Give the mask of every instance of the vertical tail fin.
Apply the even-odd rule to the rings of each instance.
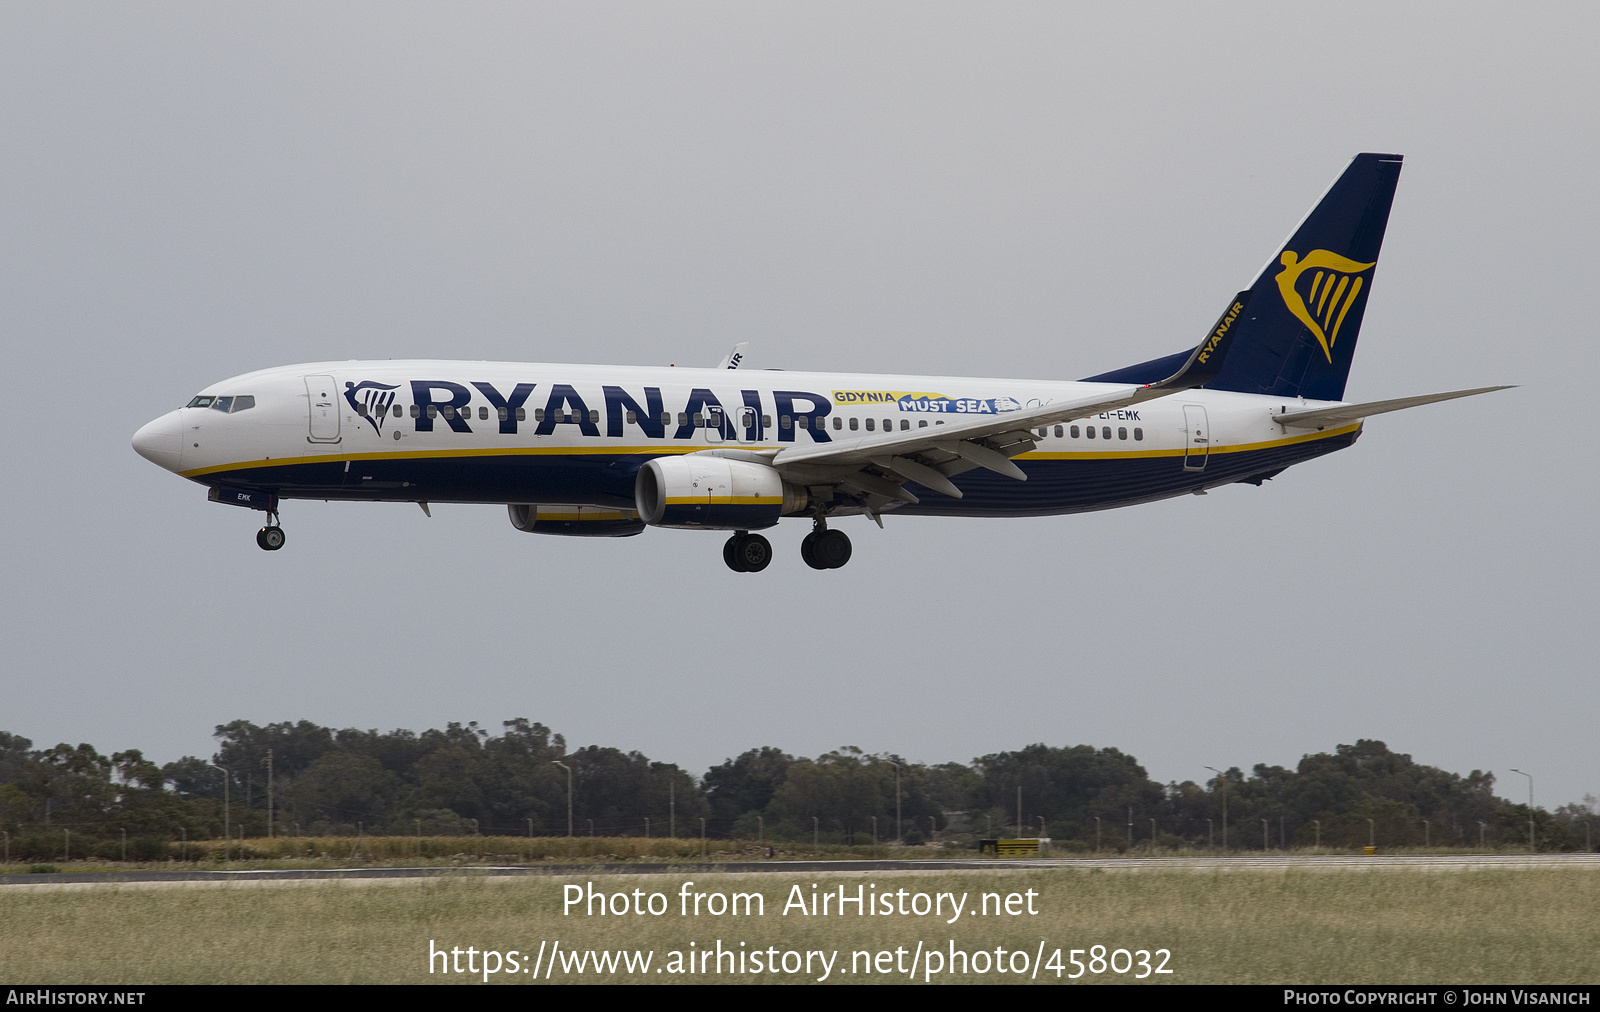
[[[1321,400],[1342,400],[1402,163],[1400,155],[1364,153],[1357,155],[1250,286],[1247,310],[1234,335],[1234,343],[1222,371],[1207,388]],[[1144,372],[1159,373],[1170,357],[1090,378],[1097,381],[1138,382]]]

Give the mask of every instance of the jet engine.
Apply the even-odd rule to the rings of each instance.
[[[523,532],[580,537],[628,537],[642,533],[646,526],[633,511],[590,506],[539,504],[513,504],[508,506],[511,523],[518,530]]]
[[[680,456],[654,458],[643,465],[638,473],[635,488],[636,509],[642,522],[659,527],[734,530],[752,530],[774,526],[781,516],[804,512],[808,499],[806,489],[784,482],[776,469],[765,463],[703,453],[693,453]]]

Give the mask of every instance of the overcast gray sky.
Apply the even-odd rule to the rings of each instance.
[[[1041,742],[1121,747],[1161,780],[1204,779],[1207,766],[1282,763],[1366,737],[1455,771],[1494,769],[1507,797],[1526,797],[1513,765],[1534,773],[1541,805],[1600,793],[1595,742],[1598,456],[1585,402],[1599,388],[1593,305],[1599,143],[1594,5],[849,4],[8,4],[0,8],[0,323],[10,376],[3,481],[3,728],[36,740],[209,756],[213,725],[238,718],[388,729],[529,716],[581,743],[636,749],[696,771],[762,743],[809,755],[848,743],[935,763]],[[260,367],[327,359],[409,357],[712,365],[736,341],[752,341],[751,366],[1073,379],[1190,346],[1357,150],[1400,151],[1407,160],[1347,396],[1366,400],[1503,382],[1521,389],[1379,418],[1356,447],[1253,486],[1104,513],[1043,519],[845,521],[857,549],[848,569],[817,574],[799,563],[800,522],[777,529],[778,560],[758,578],[725,570],[718,535],[669,531],[603,542],[521,535],[497,507],[289,503],[284,552],[257,549],[258,515],[207,503],[203,490],[136,457],[130,434],[210,382]]]

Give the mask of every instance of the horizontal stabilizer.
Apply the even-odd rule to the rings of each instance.
[[[1297,409],[1274,413],[1273,417],[1280,425],[1320,429],[1328,426],[1357,421],[1373,415],[1400,410],[1422,405],[1512,388],[1508,384],[1355,404],[1344,404],[1323,408]]]

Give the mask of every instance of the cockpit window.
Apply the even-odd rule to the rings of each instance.
[[[210,408],[226,413],[235,413],[253,408],[255,404],[254,395],[223,396],[197,395],[185,407],[192,408]]]

